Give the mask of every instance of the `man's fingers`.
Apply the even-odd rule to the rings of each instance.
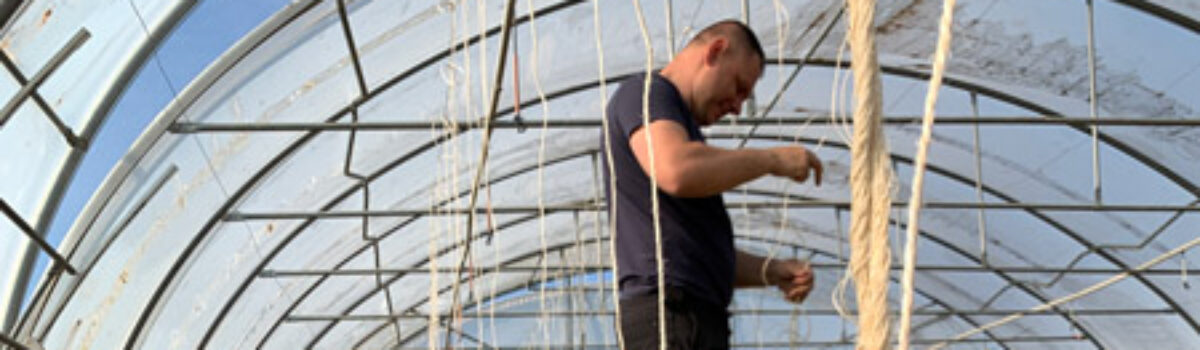
[[[795,290],[791,293],[789,293],[788,299],[795,301],[799,301],[804,299],[807,295],[809,293],[810,289],[798,289],[796,290]]]
[[[814,289],[815,281],[815,277],[810,265],[806,262],[797,261],[791,270],[792,276],[785,285],[781,285],[780,288],[784,293],[786,299],[792,302],[798,303],[804,300],[810,292]]]
[[[786,294],[785,298],[790,301],[793,302],[799,302],[800,300],[800,296],[801,296],[800,292],[793,290]]]
[[[811,279],[813,271],[810,265],[806,262],[799,262],[798,260],[797,265],[798,266],[793,272],[793,277],[803,277]]]
[[[812,289],[814,284],[811,280],[806,281],[802,281],[790,282],[777,286],[783,294],[789,294],[793,293],[793,291],[801,289]]]
[[[793,302],[798,302],[803,301],[813,288],[809,287],[801,287],[799,288],[794,288],[786,294],[786,299]]]
[[[819,158],[811,151],[805,148],[799,148],[803,153],[798,159],[801,163],[796,165],[798,166],[797,173],[791,177],[793,180],[801,183],[805,181],[810,177],[809,173],[811,170],[815,185],[820,186],[822,182],[823,172],[823,166]]]
[[[814,285],[814,281],[811,279],[806,279],[804,280],[800,280],[793,283],[792,289],[801,288],[811,289]]]
[[[789,271],[791,279],[790,279],[793,283],[797,283],[806,281],[810,283],[813,277],[813,272],[810,265],[806,262],[798,260],[789,260]]]
[[[814,279],[810,277],[803,277],[797,276],[799,277],[794,278],[792,282],[795,285],[809,286],[810,288],[814,283]]]

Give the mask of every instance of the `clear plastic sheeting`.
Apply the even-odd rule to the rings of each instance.
[[[186,7],[185,3],[157,1],[89,1],[24,1],[6,25],[0,47],[18,72],[8,71],[0,86],[0,94],[6,102],[17,97],[21,78],[37,86],[18,106],[14,113],[0,118],[7,121],[0,132],[0,147],[4,165],[0,170],[0,196],[16,210],[35,230],[44,235],[54,211],[89,139],[132,71],[140,63],[139,52],[155,43],[151,34],[160,28],[174,26],[172,13]],[[33,260],[29,258],[36,248],[16,226],[0,224],[0,260],[5,268],[0,299],[8,305],[20,305]],[[66,130],[58,130],[44,108],[49,108]],[[66,47],[71,40],[83,36],[82,44],[72,51]],[[64,132],[81,139],[81,144],[72,146]],[[4,324],[14,319],[16,313],[6,314]]]
[[[636,11],[644,13],[656,68],[708,22],[747,15],[769,56],[751,108],[755,113],[706,129],[710,145],[768,147],[799,143],[815,151],[826,164],[823,187],[767,177],[725,193],[740,248],[775,258],[807,258],[816,268],[816,288],[803,305],[785,303],[773,289],[738,291],[732,306],[733,344],[739,347],[853,347],[855,306],[838,289],[849,255],[850,91],[839,1],[711,2],[643,1],[640,10],[630,2],[516,1],[505,66],[498,66],[506,2],[347,0],[345,23],[336,1],[296,1],[263,23],[195,79],[144,133],[81,217],[71,254],[88,273],[58,278],[25,328],[45,348],[243,348],[614,347],[610,227],[604,201],[599,127],[605,100],[623,77],[642,71],[648,57]],[[1063,297],[1138,266],[1195,238],[1200,178],[1194,139],[1200,105],[1200,74],[1194,66],[1200,38],[1177,19],[1196,19],[1187,2],[1158,1],[1154,12],[1130,2],[1096,3],[1096,119],[1124,124],[1102,125],[1092,137],[1087,2],[966,1],[957,10],[954,44],[931,147],[918,254],[913,340],[921,347],[948,340],[991,321]],[[1193,348],[1200,345],[1200,308],[1188,273],[1200,264],[1186,251],[1108,288],[954,343],[964,348]],[[940,1],[879,1],[879,32],[887,138],[897,176],[895,201],[906,202],[928,67]],[[0,143],[55,150],[55,132],[28,107],[0,132]],[[899,205],[892,215],[893,233],[907,228]],[[495,120],[484,123],[497,91]],[[835,20],[830,36],[820,40],[820,30]],[[673,28],[666,27],[666,4],[671,4]],[[483,146],[488,148],[487,168],[480,169]],[[1136,30],[1119,32],[1122,23],[1138,23]],[[900,296],[897,271],[891,300]]]

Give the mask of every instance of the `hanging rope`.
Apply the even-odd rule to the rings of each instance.
[[[882,89],[874,39],[874,0],[848,0],[849,24],[848,38],[850,43],[853,63],[855,108],[854,119],[854,136],[851,149],[852,159],[850,178],[852,199],[851,214],[851,270],[855,283],[859,314],[858,321],[860,335],[857,342],[858,349],[884,349],[888,342],[889,321],[887,317],[887,295],[890,254],[887,232],[891,202],[890,191],[892,180],[889,155],[882,131],[881,114]]]
[[[478,191],[487,164],[491,134],[493,130],[492,122],[496,115],[496,111],[499,100],[499,85],[502,84],[503,70],[507,56],[508,47],[513,21],[513,15],[516,0],[509,0],[505,7],[505,17],[501,35],[501,48],[498,55],[497,70],[494,81],[494,88],[488,101],[490,106],[482,121],[483,129],[480,154],[475,176],[472,182],[467,213],[468,219],[466,223],[465,236],[462,255],[455,267],[456,278],[452,280],[452,309],[457,310],[461,307],[459,298],[461,274],[471,254],[476,207],[478,198]],[[446,332],[445,343],[448,347],[451,342],[451,332]],[[456,315],[455,320],[462,319]]]
[[[622,312],[619,301],[619,272],[616,254],[617,237],[615,227],[617,216],[617,205],[609,205],[608,213],[609,260],[611,264],[612,298],[616,324],[616,331],[618,348],[624,350],[624,338],[622,329],[619,325],[622,318]],[[597,53],[598,80],[600,84],[600,96],[601,106],[607,106],[608,89],[606,83],[606,77],[604,65],[604,52],[602,43],[599,0],[593,0],[593,22],[594,36]],[[618,192],[616,188],[616,175],[614,171],[614,159],[612,154],[611,137],[607,112],[607,108],[601,108],[601,117],[604,142],[605,165],[609,174],[609,197],[612,203],[616,203],[618,199]],[[601,281],[601,290],[604,285]]]
[[[541,313],[539,317],[539,324],[543,331],[543,343],[547,348],[550,343],[550,333],[546,302],[546,287],[549,277],[546,226],[545,185],[545,165],[546,143],[548,128],[548,121],[550,114],[548,102],[540,79],[540,47],[538,43],[538,34],[536,12],[532,0],[527,0],[531,41],[532,45],[531,54],[531,69],[536,92],[538,97],[542,112],[537,161],[537,184],[538,198],[537,203],[539,240],[541,245],[541,273],[542,281],[539,288],[539,302]]]
[[[655,244],[655,256],[657,277],[659,334],[660,348],[664,350],[668,348],[665,302],[665,271],[663,254],[662,237],[658,196],[658,183],[652,133],[650,128],[649,99],[653,65],[653,49],[641,4],[639,0],[633,0],[635,10],[645,49],[645,77],[643,82],[642,113],[644,135],[649,157],[650,196]]]
[[[906,241],[904,251],[904,267],[902,279],[902,292],[900,326],[898,333],[899,341],[898,350],[907,350],[909,346],[916,260],[916,242],[918,237],[920,212],[922,205],[924,177],[935,112],[935,108],[949,52],[955,0],[944,0],[943,11],[940,21],[938,39],[926,101],[925,102],[921,136],[918,142],[918,150],[915,158],[906,232]]]

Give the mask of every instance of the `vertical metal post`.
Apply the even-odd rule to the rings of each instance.
[[[841,210],[840,208],[834,208],[835,224],[836,233],[838,238],[837,254],[836,258],[840,261],[847,261],[849,257],[845,257],[845,245],[849,238],[843,230]],[[847,324],[848,320],[845,318],[840,318],[841,329],[840,330],[840,339],[844,340],[848,339],[847,328]],[[845,278],[846,270],[842,271],[843,276],[838,279]],[[833,297],[836,298],[840,296],[836,295]]]
[[[573,212],[575,224],[575,247],[579,247],[579,251],[574,254],[576,264],[571,273],[571,280],[589,271],[585,268],[588,264],[583,254],[584,243],[582,222],[580,218],[580,212],[577,210]],[[570,300],[570,306],[572,311],[579,308],[579,304],[588,304],[585,293],[572,292]],[[586,322],[580,322],[583,324],[577,325],[572,319],[572,327],[570,327],[572,333],[586,335]],[[574,339],[571,343],[574,344]]]
[[[973,124],[974,144],[973,150],[975,161],[975,186],[977,202],[983,204],[982,175],[981,137],[980,132],[979,123]],[[984,212],[984,208],[980,207],[977,213],[978,228],[979,236],[980,264],[984,266],[988,266],[987,257],[987,232],[986,217]],[[974,119],[979,119],[979,114],[977,96],[976,92],[971,92],[969,96]]]
[[[797,344],[800,342],[800,338],[797,333],[800,326],[799,321],[799,311],[801,307],[800,305],[792,305],[790,316],[790,325],[788,334],[789,336],[789,349],[795,349]],[[799,258],[800,250],[799,246],[792,246],[792,258]],[[803,261],[811,267],[811,261],[812,255]]]
[[[576,293],[573,290],[573,280],[577,275],[573,273],[569,273],[565,278],[566,287],[569,292],[565,293],[567,297],[566,301],[568,310],[567,324],[564,328],[564,334],[569,349],[575,349],[574,333],[575,323],[575,308],[574,297]],[[564,260],[564,264],[566,261],[565,250],[559,250],[560,259]],[[577,218],[578,212],[575,212]]]
[[[746,24],[748,26],[750,22],[749,21],[749,0],[742,0],[741,3],[741,18],[742,22]]]
[[[668,60],[673,60],[675,55],[676,45],[674,34],[673,15],[673,4],[672,0],[664,0],[665,13],[667,30],[666,32],[668,45]]]
[[[742,117],[751,117],[755,114],[756,104],[756,96],[752,90],[745,102],[749,107],[743,110]],[[750,25],[750,13],[749,0],[743,0],[741,3],[741,20],[748,28]]]
[[[596,265],[603,266],[604,246],[600,241],[605,231],[606,225],[604,221],[600,209],[593,212],[594,231],[597,242],[595,251],[596,257]],[[601,196],[602,187],[601,178],[602,166],[598,151],[591,153],[593,176],[593,204],[599,204],[604,200]],[[598,271],[596,276],[597,280],[597,287],[598,304],[605,307],[608,293],[604,293],[605,283],[608,279],[605,275],[605,271]],[[581,335],[581,348],[587,348],[587,336],[586,332],[587,326],[585,323],[584,330]],[[586,303],[591,304],[585,293],[584,299]],[[609,309],[616,310],[616,306],[614,305]],[[606,271],[612,271],[611,268]]]
[[[1088,59],[1089,77],[1089,99],[1090,115],[1094,121],[1098,120],[1096,63],[1095,52],[1094,11],[1094,7],[1093,0],[1086,0],[1087,18]],[[1101,203],[1102,199],[1099,149],[1099,142],[1098,138],[1099,130],[1099,125],[1094,122],[1091,126],[1093,173],[1093,183],[1094,199],[1096,203]]]

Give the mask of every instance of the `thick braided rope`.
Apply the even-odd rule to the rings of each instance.
[[[898,331],[898,350],[907,350],[909,346],[916,260],[917,241],[919,229],[919,217],[922,204],[924,175],[934,119],[936,103],[949,52],[955,0],[943,0],[943,11],[939,25],[939,33],[929,86],[925,103],[921,135],[918,142],[918,150],[915,158],[909,206],[904,254],[904,267],[902,279],[902,292],[900,325]]]
[[[852,198],[851,215],[851,269],[854,279],[859,312],[858,325],[860,334],[857,343],[857,349],[884,349],[888,343],[889,321],[887,317],[887,294],[890,259],[887,230],[891,202],[890,191],[892,176],[889,157],[880,120],[882,105],[881,82],[874,41],[874,0],[848,0],[849,26],[848,34],[853,61],[855,107],[854,120],[854,135],[851,148],[852,160],[850,177]]]

